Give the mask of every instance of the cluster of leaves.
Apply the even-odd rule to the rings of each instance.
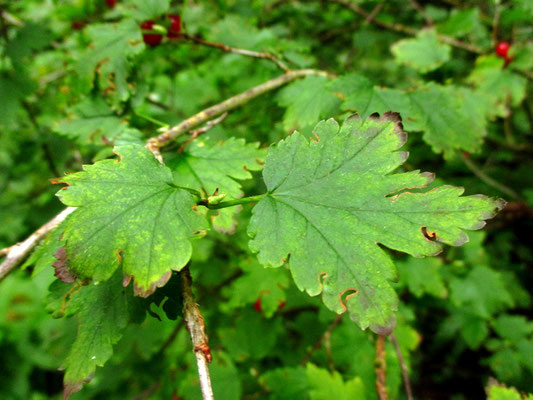
[[[181,314],[180,283],[176,272],[189,264],[213,348],[212,380],[216,398],[375,399],[375,333],[394,332],[419,397],[480,398],[489,378],[533,392],[533,326],[530,297],[532,252],[523,241],[531,228],[531,148],[526,143],[533,121],[529,100],[533,45],[526,37],[533,10],[525,0],[500,4],[426,5],[423,13],[392,3],[344,1],[318,2],[236,1],[216,6],[200,3],[172,4],[164,0],[117,2],[114,8],[99,0],[55,3],[24,1],[0,7],[0,186],[0,246],[8,246],[32,231],[62,208],[48,179],[69,185],[57,194],[64,204],[79,208],[48,236],[25,264],[0,284],[0,346],[5,357],[0,380],[1,398],[57,398],[61,391],[74,398],[200,398],[196,368]],[[273,54],[293,69],[320,68],[330,73],[298,79],[241,107],[200,137],[182,138],[163,149],[163,166],[143,147],[146,139],[204,108],[282,74],[276,64],[176,39],[151,48],[143,43],[140,23],[172,13],[180,14],[187,33],[238,48]],[[387,389],[391,399],[403,398],[401,366],[393,343],[386,343]],[[482,192],[512,202],[485,232],[473,232],[504,205],[501,200],[469,195]],[[521,398],[517,391],[493,384],[488,390],[489,399]],[[494,54],[495,39],[512,40],[510,62]],[[439,172],[439,180],[418,171],[418,167]],[[407,133],[410,158],[401,149]],[[470,158],[486,161],[482,171]],[[376,16],[357,14],[376,7]],[[248,206],[244,194],[255,194]]]

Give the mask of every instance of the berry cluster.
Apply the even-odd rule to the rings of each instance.
[[[181,17],[177,14],[167,14],[168,22],[167,37],[171,39],[176,39],[180,37],[181,29]],[[163,38],[163,34],[155,32],[154,33],[150,32],[151,33],[143,33],[143,41],[149,46],[153,47],[158,46],[161,42]],[[141,29],[146,31],[153,30],[156,25],[153,20],[147,20],[140,25]]]
[[[505,65],[508,65],[513,59],[513,57],[509,55],[509,50],[511,46],[512,45],[508,42],[504,41],[498,43],[495,49],[495,52],[497,56],[503,58],[505,61]]]

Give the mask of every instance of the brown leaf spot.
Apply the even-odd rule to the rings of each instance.
[[[437,232],[433,232],[429,231],[428,230],[426,226],[422,226],[421,229],[422,234],[427,241],[438,241],[438,237],[436,233]]]
[[[312,141],[318,143],[320,142],[320,138],[318,134],[317,136],[316,132],[310,139]]]
[[[348,289],[344,289],[341,293],[339,293],[338,299],[339,297],[339,302],[342,308],[343,308],[343,312],[346,312],[347,310],[346,302],[353,296],[358,294],[358,289],[354,288],[346,288]],[[347,292],[351,292],[350,293],[346,295]],[[342,297],[345,296],[344,298]]]
[[[121,263],[123,262],[123,257],[121,253],[122,253],[125,251],[121,249],[118,249],[116,253],[116,255],[120,264]]]
[[[77,279],[77,275],[68,268],[67,263],[68,265],[66,251],[65,246],[61,246],[54,254],[54,256],[57,260],[52,263],[53,268],[54,267],[55,271],[54,275],[62,281],[66,283],[74,283]]]
[[[171,271],[164,273],[158,281],[154,282],[147,288],[142,287],[138,285],[135,281],[133,286],[134,290],[134,295],[145,298],[154,293],[157,288],[163,286],[167,283],[171,276]]]
[[[133,277],[133,275],[124,274],[123,277],[122,285],[123,287],[127,287],[131,281]]]

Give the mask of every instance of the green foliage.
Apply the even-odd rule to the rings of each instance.
[[[209,367],[216,399],[301,399],[360,398],[376,400],[376,333],[393,331],[395,341],[385,341],[386,387],[390,400],[406,399],[401,370],[408,372],[415,398],[494,399],[533,399],[533,393],[532,250],[527,240],[532,229],[533,183],[531,149],[533,43],[531,39],[532,1],[490,2],[264,1],[196,2],[142,1],[67,0],[61,1],[2,2],[0,20],[0,250],[22,241],[65,207],[58,199],[78,209],[39,243],[18,269],[0,281],[0,398],[54,400],[71,395],[73,400],[138,398],[201,400],[195,356],[183,319],[180,272],[186,264],[191,271],[194,295],[204,316],[213,360]],[[145,148],[146,141],[181,123],[188,128],[160,148],[164,166]],[[159,46],[145,45],[140,24],[152,19],[163,36]],[[180,14],[182,32],[203,40],[167,37],[169,14]],[[501,205],[500,196],[509,204],[481,231],[474,231]],[[507,61],[495,54],[495,48],[502,40],[510,43]],[[292,70],[311,69],[294,80],[282,67]],[[250,102],[251,88],[268,82]],[[431,184],[432,175],[417,170],[437,171],[439,179]],[[274,88],[267,85],[280,76],[286,80]],[[67,184],[59,193],[50,180]]]
[[[390,331],[394,325],[393,311],[397,308],[397,299],[388,282],[396,278],[396,271],[390,259],[376,244],[380,244],[418,257],[434,255],[442,251],[439,242],[457,246],[465,243],[469,239],[463,231],[482,228],[484,220],[503,207],[503,202],[479,197],[460,197],[462,189],[443,186],[426,193],[410,193],[406,189],[428,186],[434,175],[416,171],[389,175],[406,160],[406,153],[396,151],[406,141],[396,114],[386,114],[380,118],[372,118],[362,121],[358,118],[348,119],[341,128],[332,120],[320,123],[314,130],[315,140],[309,141],[296,132],[269,150],[263,175],[269,194],[255,207],[249,230],[253,240],[249,243],[252,250],[257,251],[260,262],[271,267],[281,266],[290,255],[289,265],[297,286],[311,295],[323,294],[323,299],[328,308],[339,313],[348,310],[352,319],[364,329],[370,326],[375,332]],[[427,232],[438,241],[432,241]]]
[[[105,160],[86,167],[84,172],[68,175],[57,182],[69,184],[68,189],[59,191],[60,200],[67,205],[78,207],[68,220],[63,237],[66,244],[66,261],[69,268],[82,279],[91,278],[96,282],[107,281],[121,264],[125,274],[133,276],[136,295],[148,296],[169,280],[171,270],[181,270],[189,260],[192,251],[190,239],[205,234],[206,220],[192,210],[195,203],[195,195],[174,183],[170,169],[160,164],[149,151],[140,146],[129,145],[115,148],[122,160]]]
[[[452,48],[448,45],[440,43],[436,33],[434,29],[425,29],[420,31],[414,39],[404,39],[394,44],[391,49],[398,63],[408,65],[422,73],[426,73],[436,69],[449,60]]]

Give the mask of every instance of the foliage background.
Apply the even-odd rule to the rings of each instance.
[[[532,26],[533,8],[529,1],[421,1],[422,13],[412,2],[346,1],[211,1],[207,2],[119,1],[113,9],[100,0],[46,1],[1,2],[0,52],[0,249],[24,238],[62,209],[49,179],[80,170],[82,165],[112,156],[112,144],[141,143],[159,127],[153,120],[175,125],[187,116],[281,74],[274,63],[219,51],[182,40],[166,40],[154,49],[143,45],[139,24],[145,19],[158,18],[171,11],[181,15],[187,33],[235,47],[270,52],[294,68],[319,68],[338,77],[309,77],[262,96],[233,112],[204,136],[214,142],[235,137],[266,147],[296,129],[309,137],[317,121],[334,116],[339,122],[355,110],[364,116],[389,110],[401,112],[411,155],[405,168],[437,171],[439,183],[465,186],[467,194],[482,193],[507,199],[509,206],[482,231],[470,233],[470,242],[462,248],[449,248],[438,257],[417,259],[393,253],[401,275],[395,287],[401,298],[396,334],[410,373],[416,398],[482,398],[490,376],[522,391],[533,391],[533,327],[530,289],[533,283],[532,254],[530,245],[533,190],[531,134],[533,127],[530,93],[533,58]],[[205,239],[195,242],[191,267],[197,295],[204,312],[214,356],[212,371],[216,399],[375,398],[374,351],[375,334],[361,330],[347,318],[337,319],[319,300],[298,292],[286,269],[265,270],[249,251],[245,228],[251,207],[243,207],[235,233],[230,236],[211,230]],[[77,319],[58,317],[51,252],[45,245],[24,266],[0,283],[0,397],[4,399],[52,399],[61,397],[64,362],[76,337]],[[187,333],[180,322],[168,318],[164,297],[148,305],[150,313],[141,323],[128,325],[110,360],[74,398],[199,398],[196,371]],[[405,398],[398,361],[392,343],[387,343],[387,382],[390,398]],[[507,66],[492,50],[501,39],[511,42],[512,61]],[[257,171],[243,185],[245,193],[262,193]],[[400,24],[415,32],[391,29],[391,24]],[[450,39],[470,45],[469,49],[450,43]],[[366,16],[353,10],[366,10]]]

